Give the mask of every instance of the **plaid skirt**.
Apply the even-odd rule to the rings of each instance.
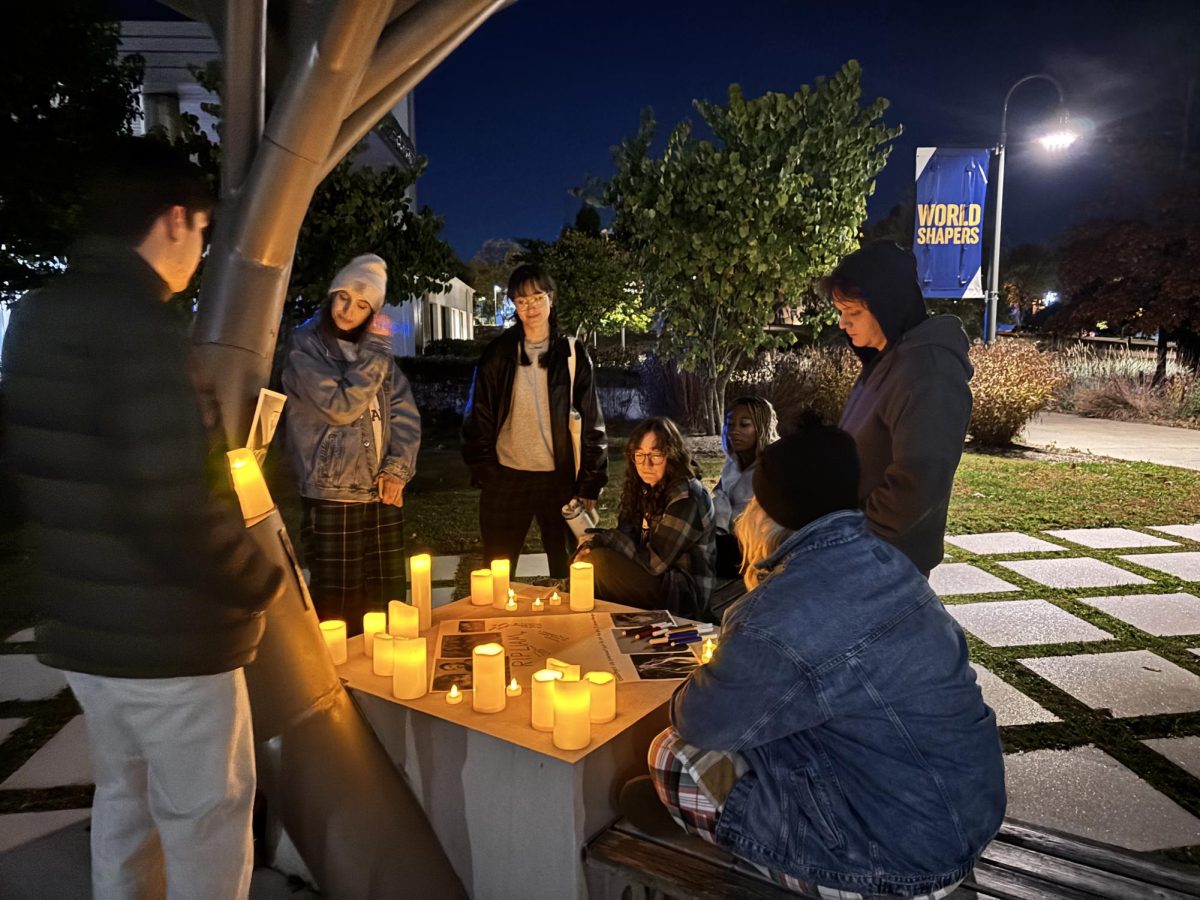
[[[716,845],[716,827],[724,803],[738,780],[751,769],[741,754],[703,750],[685,742],[673,728],[667,728],[652,741],[648,754],[650,775],[661,801],[681,828]],[[749,865],[781,887],[800,895],[828,900],[889,900],[882,895],[865,895],[857,892],[804,882],[790,875],[745,860]],[[960,881],[933,892],[915,896],[910,900],[941,900],[956,890]]]
[[[363,613],[370,611],[386,611],[388,600],[407,598],[403,509],[378,502],[343,502],[303,498],[301,537],[305,564],[311,573],[310,590],[319,619],[340,618],[346,620],[348,635],[361,634]]]

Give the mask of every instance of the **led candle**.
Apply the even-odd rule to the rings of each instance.
[[[523,689],[514,676],[505,691],[507,697],[516,697],[522,695]]]
[[[548,602],[552,606],[557,606],[561,605],[562,601],[560,596],[555,590],[551,595]]]
[[[372,670],[375,675],[390,676],[393,672],[393,636],[385,632],[379,632],[374,635],[372,640],[373,650]]]
[[[388,633],[394,637],[415,638],[419,633],[419,612],[416,607],[397,600],[393,600],[389,602],[388,621]]]
[[[552,658],[548,658],[546,662],[547,668],[561,672],[564,681],[580,681],[580,666]]]
[[[592,564],[587,562],[574,562],[570,568],[570,610],[576,612],[588,612],[594,609],[594,572]]]
[[[393,639],[393,671],[392,690],[394,698],[410,700],[424,696],[427,691],[427,644],[424,637],[400,638]]]
[[[380,611],[372,611],[363,615],[363,645],[365,654],[370,658],[373,654],[373,638],[375,634],[387,631],[387,614]]]
[[[517,611],[518,607],[515,595],[515,591],[510,587],[507,593],[507,600],[504,607],[506,611],[513,612]]]
[[[591,739],[590,707],[591,703],[591,686],[588,682],[578,681],[560,681],[554,688],[554,706],[553,743],[556,748],[563,750],[578,750],[587,746]]]
[[[535,730],[549,732],[553,730],[554,720],[554,707],[555,683],[562,679],[562,672],[554,669],[542,669],[533,674],[531,684],[531,705],[532,709],[531,724]]]
[[[472,657],[472,676],[473,708],[476,712],[487,713],[495,713],[504,710],[506,703],[504,674],[505,674],[505,650],[499,643],[488,643],[474,646]]]
[[[245,520],[253,519],[266,514],[274,508],[274,504],[261,471],[252,450],[244,447],[227,452],[227,459],[234,488]]]
[[[452,684],[450,691],[446,694],[446,702],[450,705],[455,705],[461,703],[462,699],[462,694],[459,690],[457,684]]]
[[[331,658],[335,665],[344,664],[347,660],[347,627],[345,621],[334,619],[320,622],[320,629]]]
[[[531,611],[536,613],[544,611],[545,607],[545,604],[542,598],[535,598],[531,605]]]
[[[471,604],[477,606],[490,606],[493,601],[492,572],[489,568],[471,571]]]
[[[431,626],[431,558],[429,554],[418,554],[410,557],[412,604],[419,612],[419,628],[422,632],[428,630]]]
[[[590,720],[594,723],[605,723],[613,720],[616,716],[616,680],[613,673],[605,671],[595,671],[587,673],[584,680],[589,685],[591,693]]]
[[[510,564],[508,559],[492,560],[490,565],[492,577],[492,607],[498,609],[504,609],[510,585]]]
[[[709,663],[712,659],[716,645],[712,638],[708,638],[703,645],[701,662],[705,664]]]

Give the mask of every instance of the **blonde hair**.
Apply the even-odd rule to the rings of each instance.
[[[771,555],[795,532],[772,519],[755,498],[751,498],[744,511],[734,522],[734,532],[742,551],[742,568],[743,580],[748,590],[755,589],[763,573],[756,565]]]

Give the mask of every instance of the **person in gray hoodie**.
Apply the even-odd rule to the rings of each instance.
[[[891,242],[875,242],[846,257],[821,286],[839,312],[839,324],[863,367],[842,412],[839,427],[853,435],[861,461],[860,493],[869,530],[907,555],[925,576],[943,559],[943,543],[951,490],[971,415],[972,399],[969,382],[974,370],[968,358],[969,341],[957,316],[927,314],[913,255]]]

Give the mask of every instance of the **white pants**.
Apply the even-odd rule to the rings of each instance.
[[[96,780],[91,839],[93,892],[96,900],[139,900],[166,896],[174,900],[242,900],[248,896],[253,860],[251,824],[255,785],[254,753],[249,703],[242,669],[216,675],[159,679],[121,679],[69,672],[65,675],[84,712]]]

